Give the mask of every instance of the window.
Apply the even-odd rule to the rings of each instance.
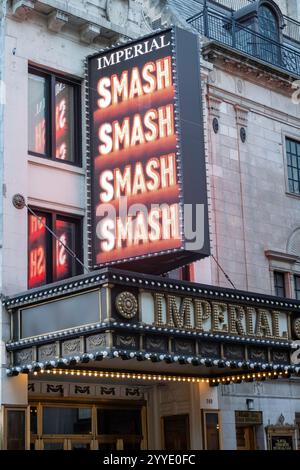
[[[191,283],[194,279],[194,267],[191,263],[191,265],[187,265],[183,267],[168,272],[167,277],[173,279],[187,281],[191,281]]]
[[[276,15],[268,6],[262,5],[259,9],[258,22],[259,20],[259,31],[262,36],[267,39],[259,38],[256,45],[258,57],[270,63],[278,65],[282,65],[281,54],[281,49],[279,43],[279,35],[278,20]]]
[[[300,277],[299,275],[295,275],[294,277],[295,287],[295,296],[297,300],[300,300]]]
[[[44,212],[34,210],[36,216],[30,213],[28,216],[28,287],[32,288],[40,286],[53,281],[57,281],[82,273],[81,266],[58,240],[71,249],[77,255],[79,259],[82,259],[81,238],[81,220],[78,218],[73,218],[60,214]],[[57,235],[58,239],[52,236],[45,226],[46,225]]]
[[[43,407],[43,434],[53,435],[64,434],[90,434],[92,431],[92,412],[91,408],[75,408],[67,407],[63,408],[55,407]]]
[[[29,68],[29,87],[28,94],[29,98],[28,111],[28,133],[29,153],[33,155],[40,156],[56,160],[79,165],[81,158],[80,145],[81,147],[80,128],[81,121],[80,108],[80,86],[78,83],[61,78],[52,74],[48,74],[37,69]]]
[[[276,14],[267,6],[263,5],[259,8],[259,26],[261,34],[270,39],[277,41],[279,36],[278,31],[279,33],[278,26],[278,22]]]
[[[288,172],[288,188],[289,192],[300,195],[300,142],[287,138],[286,141],[287,166]]]
[[[274,281],[275,295],[279,297],[284,297],[286,296],[285,283],[285,276],[283,272],[279,272],[275,271],[274,274]]]

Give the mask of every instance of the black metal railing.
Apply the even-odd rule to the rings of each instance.
[[[283,15],[285,24],[283,31],[283,35],[292,40],[300,43],[300,22],[294,19],[287,16]],[[219,5],[223,6],[229,10],[236,11],[250,4],[255,2],[257,0],[210,0],[210,2]]]
[[[300,51],[290,46],[277,42],[242,25],[235,20],[233,16],[225,16],[218,13],[207,8],[203,8],[202,12],[194,16],[187,20],[200,34],[210,39],[230,47],[246,54],[249,56],[277,67],[296,76],[300,76]]]

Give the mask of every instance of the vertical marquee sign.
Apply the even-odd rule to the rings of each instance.
[[[162,273],[200,258],[209,255],[207,205],[199,60],[196,35],[174,28],[138,40],[134,42],[99,53],[88,58],[89,137],[91,174],[90,226],[92,254],[91,261],[93,268],[120,262],[124,268],[153,273]],[[186,231],[186,221],[194,222]],[[187,204],[193,212],[186,213]],[[201,208],[199,214],[196,208],[197,204]],[[197,230],[196,235],[189,232]]]

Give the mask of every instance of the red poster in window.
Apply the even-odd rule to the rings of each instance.
[[[42,225],[46,223],[46,217],[36,217],[32,215],[29,215],[29,228],[28,251],[28,287],[30,288],[37,287],[46,283],[46,230],[44,225]]]
[[[72,132],[73,124],[73,88],[70,86],[61,82],[56,82],[55,93],[56,106],[55,110],[56,114],[56,158],[60,160],[71,161],[73,160],[73,136]]]
[[[67,251],[66,246],[74,251],[75,228],[74,223],[69,222],[61,220],[56,220],[56,234],[58,238],[56,242],[56,279],[60,280],[74,275],[73,268],[73,259]]]

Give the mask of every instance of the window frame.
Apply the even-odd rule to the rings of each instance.
[[[28,69],[28,84],[29,82],[29,75],[34,75],[45,78],[46,82],[45,109],[45,117],[46,121],[45,132],[45,154],[41,154],[30,150],[28,144],[28,155],[38,157],[45,159],[78,167],[82,167],[82,133],[81,129],[82,117],[81,80],[58,73],[47,70],[33,64],[29,64]],[[74,94],[73,104],[74,106],[74,126],[73,130],[74,136],[74,161],[60,159],[56,158],[56,114],[55,109],[56,105],[55,100],[55,88],[56,80],[72,87]]]
[[[287,298],[287,281],[286,279],[287,273],[288,272],[277,269],[274,269],[273,274],[273,285],[275,296],[276,296],[280,298]],[[277,275],[282,275],[283,281],[283,283],[284,295],[282,296],[277,295],[277,291],[276,278]]]
[[[297,272],[293,273],[293,279],[294,283],[293,281],[294,286],[293,284],[294,290],[294,296],[296,300],[300,300],[300,287],[298,290],[297,287],[297,280],[298,278],[300,283],[300,273],[295,273]],[[297,298],[297,292],[299,292],[299,298]]]
[[[299,199],[300,197],[300,193],[291,192],[289,187],[288,166],[288,158],[287,147],[286,143],[287,139],[292,140],[299,144],[300,144],[300,141],[299,134],[294,133],[290,131],[284,131],[283,129],[282,134],[282,142],[284,161],[284,171],[285,187],[285,191],[286,195],[290,197]],[[300,184],[300,178],[299,180],[299,186]]]
[[[30,206],[30,208],[38,217],[45,216],[46,218],[46,222],[50,229],[55,233],[56,222],[57,218],[60,220],[62,219],[75,224],[75,249],[73,250],[78,258],[83,262],[83,217],[75,214],[69,214],[59,211],[51,210]],[[49,233],[46,228],[46,257],[45,261],[46,265],[46,281],[44,285],[54,282],[62,281],[64,279],[56,279],[57,272],[56,271],[56,238]],[[27,222],[28,226],[27,235],[27,285],[29,289],[29,270],[30,268],[28,259],[29,253],[29,223]],[[75,260],[75,272],[71,277],[82,274],[83,270],[82,266]],[[28,221],[30,215],[34,216],[29,210],[27,213]]]

